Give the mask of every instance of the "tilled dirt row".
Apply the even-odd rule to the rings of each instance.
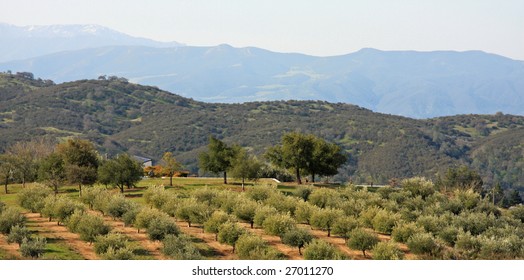
[[[1,248],[7,252],[8,254],[13,256],[17,258],[22,258],[20,253],[18,249],[19,249],[19,245],[15,243],[13,243],[9,244],[7,241],[7,236],[0,234],[0,248]]]
[[[81,255],[87,260],[94,260],[99,259],[94,250],[94,246],[80,239],[79,235],[75,233],[69,232],[67,228],[61,225],[57,225],[57,221],[49,221],[48,218],[40,217],[40,213],[24,213],[24,214],[29,222],[33,222],[31,226],[35,228],[39,235],[47,238],[51,238],[55,239],[64,240],[67,244]]]

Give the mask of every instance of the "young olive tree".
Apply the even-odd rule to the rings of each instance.
[[[338,260],[343,259],[343,255],[339,252],[336,249],[333,245],[323,240],[319,239],[314,239],[305,247],[303,255],[305,260]]]
[[[379,241],[378,236],[375,234],[367,231],[361,228],[355,228],[350,234],[350,238],[347,244],[349,248],[362,251],[364,258],[366,255],[365,250],[369,250],[375,246]]]
[[[235,252],[236,243],[240,236],[245,233],[245,230],[235,223],[230,222],[226,222],[220,227],[218,235],[218,241],[221,243],[227,244],[233,247],[232,253],[236,253]]]
[[[313,237],[309,230],[308,230],[301,228],[295,228],[285,232],[282,238],[282,242],[290,246],[297,247],[299,251],[299,254],[302,255],[301,249],[305,246],[312,241]]]
[[[204,231],[215,234],[215,241],[218,241],[218,236],[219,230],[222,225],[227,222],[234,222],[231,216],[224,212],[220,210],[216,210],[204,224]]]
[[[336,220],[344,215],[343,211],[338,209],[333,209],[330,208],[326,209],[321,209],[313,214],[311,218],[311,225],[314,227],[327,231],[327,236],[330,237],[331,235],[331,231]]]

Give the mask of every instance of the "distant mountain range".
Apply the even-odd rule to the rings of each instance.
[[[233,103],[275,100],[320,100],[355,104],[378,112],[420,118],[462,114],[492,114],[499,111],[524,116],[524,62],[478,51],[457,52],[451,51],[418,52],[414,51],[382,51],[374,49],[363,49],[357,52],[341,56],[319,57],[289,53],[278,53],[256,48],[234,48],[228,45],[209,47],[184,46],[177,43],[173,46],[144,39],[133,38],[99,26],[59,26],[14,28],[0,24],[0,38],[6,38],[10,50],[28,53],[25,59],[0,63],[0,70],[23,71],[33,72],[36,76],[62,82],[83,79],[92,79],[102,75],[114,75],[126,78],[133,82],[155,86],[199,101]],[[51,53],[47,46],[65,44],[76,49]],[[39,38],[16,35],[32,33],[43,34]],[[105,45],[100,47],[94,46],[95,38],[99,38]],[[39,51],[48,53],[41,56],[29,58]],[[82,44],[84,38],[91,38],[90,44]],[[40,40],[44,43],[34,43],[30,40]]]
[[[182,44],[175,42],[160,42],[148,39],[135,37],[98,25],[60,25],[38,26],[16,26],[4,23],[0,23],[0,37],[3,41],[0,45],[0,62],[4,62],[12,60],[24,59],[63,51],[108,46],[119,46],[123,45],[132,46],[169,47],[179,46]]]

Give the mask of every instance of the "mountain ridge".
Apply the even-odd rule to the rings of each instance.
[[[382,51],[374,49],[366,49],[345,55],[329,57],[318,57],[299,54],[277,53],[253,47],[235,48],[225,44],[213,47],[195,47],[187,46],[168,48],[156,48],[140,46],[113,46],[61,52],[35,58],[0,64],[0,69],[32,72],[41,77],[61,82],[110,75],[123,76],[134,82],[151,85],[201,101],[234,103],[275,100],[323,100],[356,104],[378,112],[422,118],[468,113],[491,114],[501,111],[511,114],[524,115],[524,82],[520,77],[524,76],[524,63],[500,56],[477,51],[458,52],[452,51],[419,52],[413,51]]]
[[[171,47],[184,45],[177,42],[160,42],[145,38],[131,36],[104,26],[93,24],[46,25],[18,26],[0,22],[0,37],[4,40],[0,47],[0,62],[4,62],[41,56],[63,51],[106,46],[127,45],[141,45],[155,47]]]

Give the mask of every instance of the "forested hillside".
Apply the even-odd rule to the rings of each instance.
[[[0,152],[13,143],[38,137],[47,137],[58,141],[71,137],[85,138],[95,142],[100,152],[112,155],[122,151],[137,155],[159,159],[165,151],[170,151],[193,172],[197,172],[197,154],[207,146],[209,136],[213,135],[229,143],[237,143],[252,150],[257,154],[262,154],[268,147],[277,143],[285,132],[296,131],[311,133],[338,144],[348,153],[348,160],[335,179],[362,182],[386,183],[390,178],[405,178],[419,175],[434,178],[443,173],[451,166],[468,165],[479,172],[487,184],[499,182],[506,187],[524,187],[524,117],[499,113],[495,115],[464,115],[421,120],[377,113],[350,104],[307,101],[255,102],[239,104],[212,104],[199,102],[151,87],[133,84],[116,77],[102,77],[97,80],[83,80],[55,85],[52,81],[35,80],[30,73],[0,74]]]

